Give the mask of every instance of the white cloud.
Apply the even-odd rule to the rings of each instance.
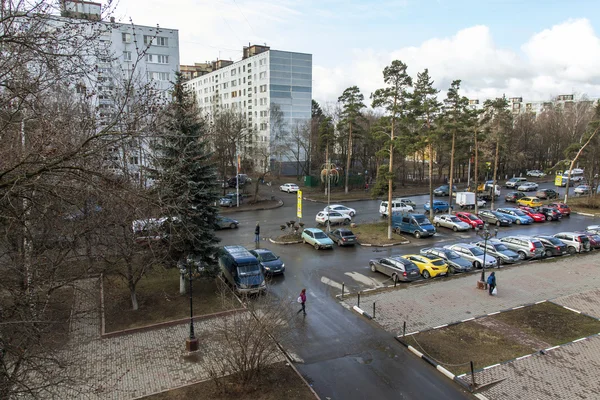
[[[313,96],[319,101],[334,101],[345,88],[355,84],[359,86],[367,99],[372,91],[383,86],[382,70],[396,58],[408,64],[408,73],[415,78],[417,73],[428,67],[436,86],[443,97],[453,79],[462,79],[462,93],[471,98],[492,98],[505,94],[509,97],[521,97],[532,100],[544,100],[559,94],[576,93],[586,93],[591,97],[600,97],[600,40],[587,19],[567,21],[535,34],[521,46],[522,53],[498,47],[488,27],[479,25],[460,30],[453,37],[429,39],[418,46],[400,48],[390,52],[377,52],[373,50],[354,50],[350,64],[329,69],[315,65]]]

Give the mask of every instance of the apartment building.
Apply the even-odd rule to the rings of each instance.
[[[200,110],[210,118],[223,110],[232,110],[241,114],[247,123],[249,138],[239,149],[242,158],[250,161],[255,169],[263,170],[275,164],[289,166],[292,170],[300,157],[301,162],[305,162],[305,157],[301,150],[298,156],[282,149],[295,147],[292,131],[311,119],[312,84],[312,54],[275,50],[267,46],[252,45],[243,48],[243,59],[235,62],[223,60],[213,62],[213,71],[185,82],[186,89],[195,94]],[[267,162],[262,154],[268,153]]]
[[[523,101],[523,97],[512,97],[507,99],[509,109],[515,116],[520,114],[531,113],[538,115],[545,110],[555,107],[561,107],[566,110],[583,101],[592,102],[593,99],[577,100],[573,94],[566,95],[560,95],[550,100],[544,101]],[[478,99],[469,99],[469,108],[476,110],[481,110],[484,106],[484,102],[482,102]]]

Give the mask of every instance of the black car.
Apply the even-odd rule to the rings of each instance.
[[[512,220],[502,214],[495,211],[487,210],[479,210],[478,217],[486,223],[493,224],[497,226],[509,226],[512,224]]]
[[[506,194],[505,199],[506,202],[511,202],[516,203],[516,201],[528,195],[523,192],[516,191],[518,192],[510,192]]]
[[[439,188],[434,189],[433,194],[436,196],[447,196],[449,195],[449,191],[450,189],[448,184],[437,187]],[[453,185],[452,187],[452,191],[456,194],[457,190],[456,186]]]
[[[556,209],[545,206],[543,206],[535,209],[537,212],[543,214],[546,218],[547,221],[557,221],[561,219],[562,217],[562,213]]]
[[[541,189],[536,192],[536,196],[540,199],[555,199],[559,197],[559,193],[556,191],[552,189]]]
[[[559,239],[549,236],[540,235],[534,237],[539,240],[543,245],[545,249],[545,256],[548,257],[555,256],[559,256],[567,254],[567,248],[566,244]]]
[[[351,230],[342,228],[330,232],[328,236],[332,240],[339,245],[337,246],[355,245],[357,242],[357,238]]]

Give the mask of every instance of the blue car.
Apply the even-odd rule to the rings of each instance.
[[[533,224],[533,219],[527,215],[521,210],[517,208],[498,208],[496,211],[500,213],[504,216],[510,218],[514,223],[518,225],[523,224]]]
[[[304,244],[308,243],[318,250],[321,249],[329,249],[333,248],[334,243],[322,230],[315,228],[307,228],[303,230],[303,231],[301,236]]]
[[[268,249],[256,249],[254,250],[250,250],[250,253],[256,257],[260,264],[265,274],[283,274],[285,270],[285,264],[281,260],[279,256],[277,256]]]
[[[433,209],[434,213],[437,213],[448,212],[450,207],[448,202],[440,200],[434,200],[433,203]],[[430,210],[430,203],[429,202],[425,203],[424,208],[425,212]]]

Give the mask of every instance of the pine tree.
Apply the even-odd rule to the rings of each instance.
[[[359,121],[363,119],[361,112],[361,109],[366,107],[364,103],[364,97],[357,86],[353,86],[344,90],[343,94],[338,98],[338,102],[342,104],[342,119],[339,125],[348,133],[347,140],[347,158],[345,176],[345,193],[348,194],[349,190],[349,176],[351,164],[353,145],[353,133],[360,128]]]
[[[166,110],[163,128],[156,146],[159,177],[157,188],[163,213],[169,217],[169,250],[174,259],[180,259],[190,254],[197,254],[203,262],[205,275],[214,275],[218,270],[214,257],[218,240],[215,233],[218,211],[215,204],[218,199],[217,191],[216,166],[211,160],[212,155],[208,149],[208,130],[206,124],[199,116],[193,98],[183,89],[183,76],[178,72],[174,88],[172,102]]]

